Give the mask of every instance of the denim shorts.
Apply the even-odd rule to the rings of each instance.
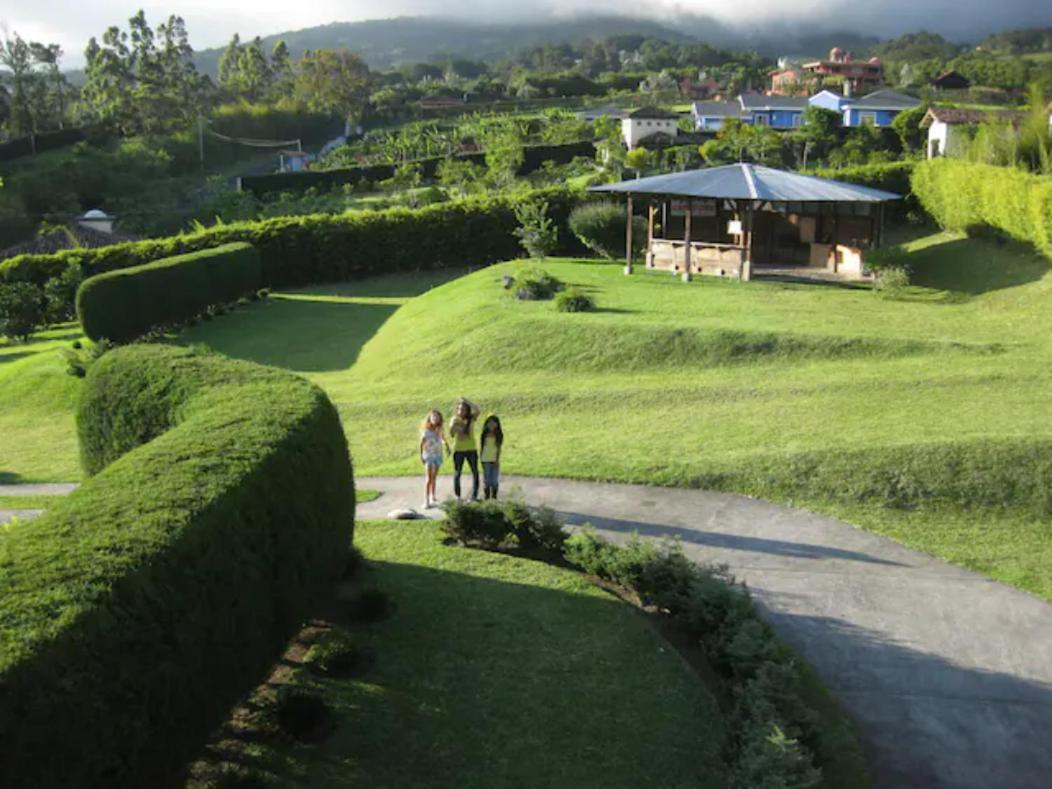
[[[443,461],[443,457],[441,453],[435,454],[426,454],[422,455],[422,462],[426,465],[440,467]]]

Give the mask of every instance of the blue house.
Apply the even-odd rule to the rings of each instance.
[[[802,115],[808,104],[809,99],[805,97],[793,97],[756,94],[743,94],[738,97],[742,110],[742,119],[755,125],[762,125],[781,130],[797,128],[802,124]]]
[[[878,127],[890,126],[895,117],[901,112],[919,106],[922,102],[917,98],[890,90],[878,90],[846,105],[843,109],[843,126],[854,127],[865,125],[872,125]]]
[[[692,104],[692,114],[695,130],[700,131],[719,131],[722,127],[727,118],[734,118],[741,119],[742,111],[740,102],[736,100],[722,101],[697,101]]]
[[[810,106],[815,106],[842,114],[845,107],[851,104],[855,100],[848,96],[829,90],[822,90],[809,98],[808,102]]]

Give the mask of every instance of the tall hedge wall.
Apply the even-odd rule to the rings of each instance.
[[[391,178],[397,165],[385,163],[296,173],[282,173],[241,177],[241,188],[258,196],[276,192],[301,192],[310,188],[327,189],[364,180],[371,182]],[[570,143],[545,145],[533,145],[524,147],[524,160],[517,173],[521,177],[540,169],[544,161],[553,161],[558,164],[565,164],[580,156],[591,158],[595,156],[595,147],[592,141],[579,141]],[[424,178],[434,178],[444,157],[433,157],[414,161],[420,168]],[[484,164],[485,153],[464,154],[457,158],[476,164]]]
[[[911,189],[911,175],[916,164],[913,160],[896,162],[862,165],[852,167],[819,169],[814,171],[814,175],[904,195],[903,201],[887,204],[893,213],[903,213],[918,207]]]
[[[0,785],[11,789],[63,787],[162,787],[179,785],[180,772],[235,701],[260,680],[285,643],[343,567],[353,532],[354,486],[347,445],[336,410],[320,389],[297,377],[274,369],[168,346],[137,345],[112,351],[92,365],[77,416],[85,468],[92,475],[80,488],[41,517],[0,532]]]
[[[1052,253],[1052,177],[1036,175],[1012,168],[973,163],[947,158],[937,158],[920,164],[914,169],[911,187],[924,208],[943,228],[961,230],[984,226],[994,228],[1017,240],[1031,244],[1047,253]]]
[[[233,301],[260,288],[261,268],[258,252],[249,243],[235,242],[215,248],[167,258],[138,266],[107,272],[90,277],[81,284],[76,295],[77,316],[87,336],[94,340],[106,339],[121,342],[139,337],[154,327],[183,321],[199,314],[212,305]]]
[[[513,207],[523,200],[547,200],[550,215],[560,227],[560,252],[579,253],[583,248],[566,228],[568,214],[584,194],[559,188],[522,193],[449,202],[416,209],[397,208],[384,211],[286,217],[222,225],[192,233],[92,249],[75,249],[47,255],[21,255],[0,262],[0,281],[28,280],[40,284],[64,271],[70,262],[79,262],[89,275],[131,267],[163,258],[235,242],[251,243],[260,253],[263,285],[280,286],[349,279],[378,273],[458,266],[477,266],[517,256],[522,251],[512,231],[518,226]]]

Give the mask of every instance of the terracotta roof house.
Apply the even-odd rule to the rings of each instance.
[[[806,79],[810,81],[814,88],[829,82],[843,82],[846,91],[851,95],[878,88],[883,84],[884,68],[879,58],[873,57],[866,61],[854,60],[850,53],[838,47],[833,47],[827,59],[801,64]]]
[[[958,153],[964,139],[963,128],[983,123],[1002,123],[1017,127],[1025,120],[1027,113],[1013,110],[984,110],[938,107],[930,107],[920,122],[920,127],[928,129],[927,159]]]

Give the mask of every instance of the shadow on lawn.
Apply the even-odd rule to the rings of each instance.
[[[637,533],[646,537],[667,537],[679,539],[684,543],[722,549],[749,551],[801,559],[836,559],[897,566],[904,566],[899,563],[858,552],[815,544],[791,542],[740,535],[721,534],[702,530],[608,518],[572,512],[560,511],[558,515],[569,525],[590,524],[598,529],[627,534]]]
[[[907,256],[906,261],[912,270],[911,284],[946,291],[964,296],[971,296],[1027,284],[1039,280],[1048,272],[1050,265],[1034,248],[1018,243],[981,237],[951,240],[914,251]]]
[[[904,789],[984,789],[992,786],[1034,789],[1048,786],[1048,776],[1052,771],[1052,750],[1047,747],[1047,733],[1052,725],[1052,686],[1000,672],[965,667],[935,655],[910,648],[877,631],[862,628],[835,617],[793,615],[774,612],[758,600],[761,610],[780,636],[816,670],[856,726],[875,786]],[[1010,650],[1011,644],[990,644],[986,651]]]
[[[308,749],[266,742],[261,749],[246,749],[238,739],[223,736],[208,749],[211,762],[224,761],[271,774],[279,786],[502,787],[548,786],[621,788],[724,785],[720,748],[724,729],[716,705],[698,686],[697,696],[689,692],[693,681],[677,671],[678,662],[655,648],[655,634],[635,610],[613,597],[588,595],[530,585],[531,561],[506,580],[400,562],[370,560],[365,577],[355,582],[376,585],[390,595],[393,615],[373,625],[350,625],[358,641],[372,648],[377,661],[361,679],[310,679],[334,707],[338,725],[326,740]],[[447,548],[452,560],[464,548]],[[505,559],[480,554],[481,561]]]

